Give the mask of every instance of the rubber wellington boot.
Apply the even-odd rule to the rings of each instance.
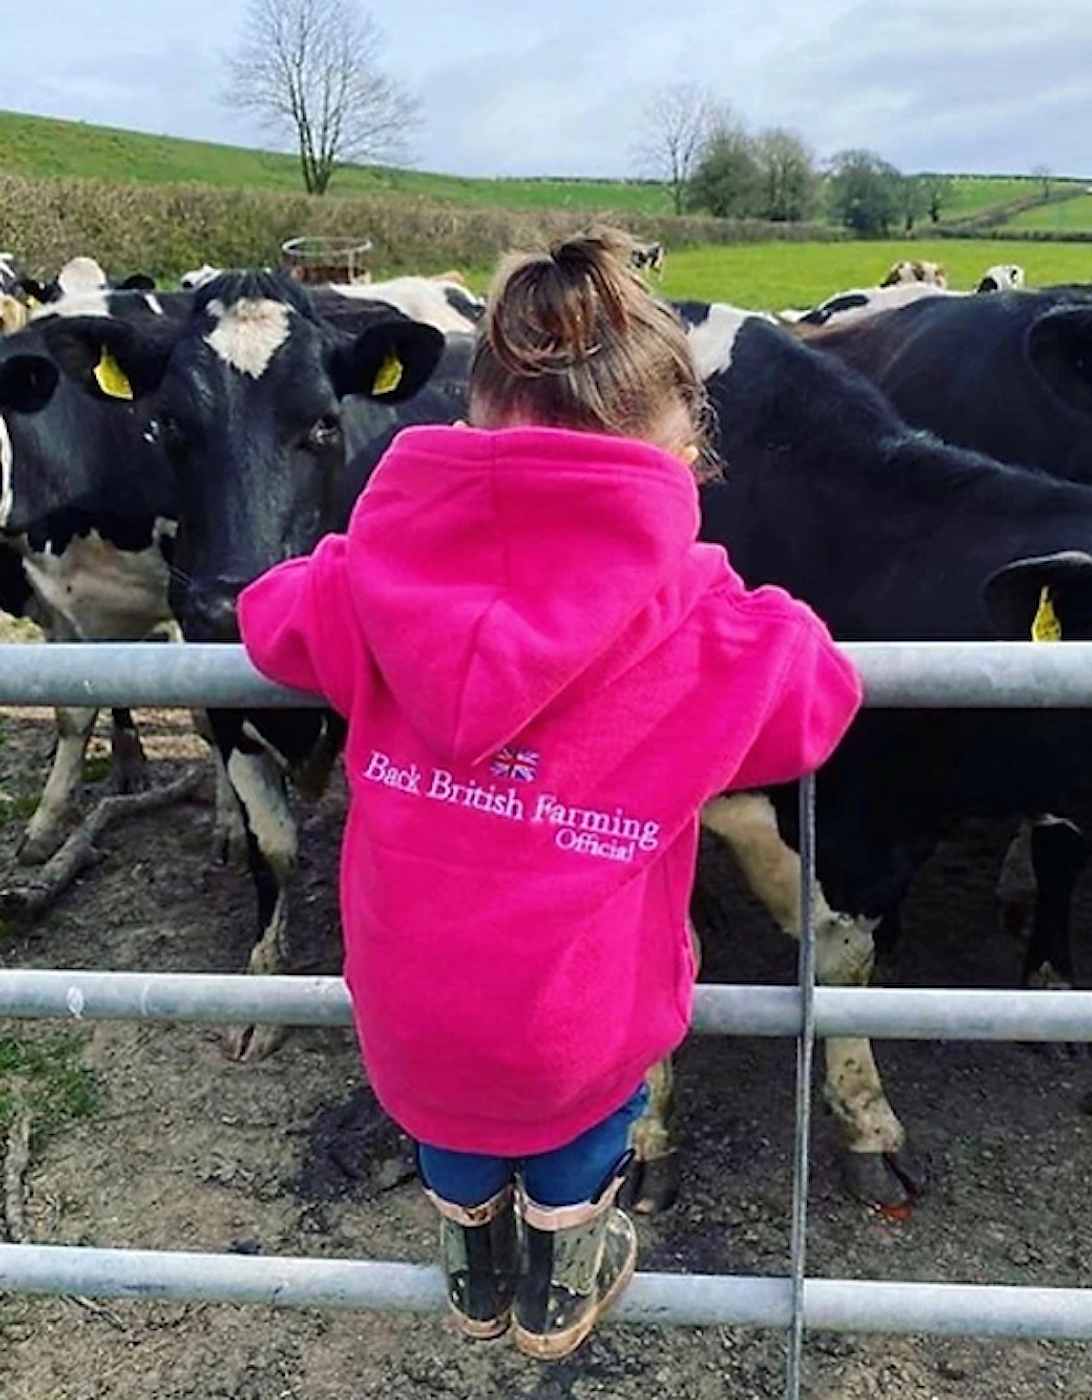
[[[620,1182],[616,1181],[602,1199],[560,1207],[543,1207],[523,1196],[520,1205],[523,1225],[520,1266],[513,1311],[515,1341],[521,1352],[541,1360],[558,1360],[576,1350],[623,1291],[633,1276],[637,1254],[637,1235],[631,1219],[613,1204]]]
[[[509,1184],[484,1204],[467,1208],[444,1200],[430,1190],[425,1191],[441,1215],[441,1260],[445,1275],[449,1305],[458,1331],[473,1339],[487,1339],[499,1336],[509,1328],[518,1257],[514,1188]]]

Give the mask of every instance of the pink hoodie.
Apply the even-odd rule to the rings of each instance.
[[[643,442],[540,427],[491,432],[430,425],[402,431],[356,505],[347,535],[326,537],[311,556],[281,564],[245,590],[239,603],[243,640],[256,666],[274,681],[321,693],[350,722],[346,755],[351,801],[340,866],[347,978],[368,1076],[384,1108],[416,1139],[455,1150],[519,1157],[561,1146],[615,1110],[688,1031],[695,969],[685,922],[696,857],[698,807],[718,791],[787,781],[824,763],[861,701],[858,677],[811,611],[775,587],[746,592],[720,547],[695,542],[700,516],[695,480],[675,458]]]

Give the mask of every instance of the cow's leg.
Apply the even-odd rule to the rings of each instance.
[[[1088,859],[1089,843],[1087,836],[1073,822],[1059,817],[1041,816],[1032,823],[1030,837],[1030,856],[1034,874],[1035,892],[1031,929],[1022,970],[1022,985],[1033,988],[1070,989],[1076,984],[1071,942],[1071,909],[1076,882]],[[1085,1048],[1078,1043],[1056,1044],[1039,1042],[1031,1046],[1041,1054],[1057,1057],[1082,1054]]]
[[[1021,979],[1024,987],[1068,989],[1075,985],[1071,938],[1071,906],[1076,882],[1089,857],[1089,839],[1075,823],[1063,817],[1041,815],[1032,821],[1024,820],[1007,850],[997,888],[1002,933],[1022,939],[1027,934]],[[1030,1047],[1047,1054],[1078,1053],[1081,1047],[1035,1043]]]
[[[1088,859],[1090,841],[1071,820],[1043,815],[1033,822],[1030,832],[1030,858],[1034,879],[1035,899],[1031,933],[1023,968],[1023,981],[1026,986],[1073,987],[1074,969],[1070,943],[1071,907],[1076,882]]]
[[[120,794],[133,793],[145,790],[148,784],[146,758],[140,738],[130,710],[126,708],[115,708],[111,710],[112,719],[111,742],[111,769],[110,792]]]
[[[652,1214],[667,1209],[677,1198],[679,1190],[678,1154],[675,1144],[675,1107],[673,1062],[669,1056],[646,1073],[645,1082],[650,1094],[644,1112],[631,1128],[630,1143],[634,1157],[622,1195],[624,1203],[637,1213]],[[700,968],[701,948],[694,924],[687,922],[694,958],[695,972]]]
[[[42,864],[59,849],[77,812],[83,759],[97,716],[96,709],[66,707],[55,710],[57,738],[51,769],[36,809],[29,822],[16,854],[17,861],[26,865]]]
[[[920,1188],[920,1175],[908,1156],[904,1129],[887,1100],[869,1041],[864,1038],[829,1038],[825,1043],[826,1062],[825,1097],[845,1144],[847,1177],[853,1192],[868,1203],[884,1210],[899,1210]],[[801,866],[798,854],[782,841],[773,804],[759,793],[742,793],[716,799],[702,809],[702,823],[727,841],[748,884],[786,935],[799,939],[801,928],[800,888]],[[867,986],[874,957],[872,934],[875,921],[833,912],[818,888],[815,894],[815,913],[818,981],[828,985]]]
[[[260,937],[251,952],[246,969],[248,973],[276,974],[290,971],[289,926],[289,893],[298,863],[297,828],[289,806],[283,774],[268,755],[235,748],[228,756],[227,771],[232,787],[241,804],[247,829],[249,862],[258,897]],[[247,1026],[233,1030],[228,1037],[229,1051],[236,1059],[257,1059],[266,1056],[284,1040],[284,1028],[273,1026]]]
[[[1024,818],[1009,843],[1002,861],[995,890],[995,898],[997,903],[999,932],[1005,937],[1023,940],[1034,909],[1036,890],[1036,883],[1031,851],[1031,822]]]
[[[677,1199],[679,1187],[677,1151],[675,1144],[675,1113],[673,1061],[668,1057],[654,1066],[644,1077],[650,1095],[645,1110],[630,1130],[630,1144],[634,1157],[622,1195],[622,1202],[637,1213],[652,1214],[667,1209]]]
[[[191,712],[195,731],[209,745],[215,773],[215,802],[212,850],[214,859],[223,864],[245,868],[249,863],[247,830],[242,807],[229,778],[225,759],[206,710],[196,710]]]

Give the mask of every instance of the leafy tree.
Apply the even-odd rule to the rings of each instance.
[[[633,152],[642,170],[667,184],[671,191],[675,213],[683,213],[685,195],[695,164],[716,120],[717,104],[707,91],[692,84],[677,84],[660,89],[649,99],[643,110],[640,136]]]
[[[773,127],[760,133],[754,141],[754,151],[759,170],[760,184],[760,213],[763,218],[778,222],[803,221],[811,213],[817,197],[818,181],[812,152],[799,134],[785,128]]]
[[[762,173],[755,141],[726,111],[721,116],[704,145],[688,188],[688,202],[691,207],[703,210],[716,217],[737,218],[757,216],[762,201]]]
[[[887,237],[903,211],[903,178],[898,170],[875,153],[867,150],[846,150],[833,157],[827,187],[830,212],[835,221],[862,237]]]
[[[419,104],[381,71],[378,60],[383,38],[373,19],[350,0],[250,0],[242,41],[228,61],[229,85],[222,98],[228,105],[253,111],[271,129],[291,134],[297,147],[304,185],[309,193],[324,194],[338,162],[406,159],[406,138],[419,119]]]
[[[925,209],[931,222],[935,224],[939,223],[943,209],[950,205],[954,197],[954,186],[950,176],[934,173],[924,173],[918,177],[921,187]]]
[[[912,233],[916,223],[927,211],[928,205],[926,190],[919,176],[900,175],[896,186],[899,211],[905,233]]]

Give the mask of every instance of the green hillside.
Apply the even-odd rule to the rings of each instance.
[[[1005,228],[1068,233],[1092,232],[1092,194],[1085,194],[1065,201],[1023,211],[1006,223]]]
[[[302,189],[299,167],[294,156],[122,130],[0,111],[0,169],[28,176],[80,176],[137,183],[194,184],[297,193]],[[380,167],[345,166],[335,175],[330,196],[400,195],[481,206],[611,209],[656,217],[672,212],[668,190],[653,182],[562,179],[475,179]]]
[[[28,176],[80,176],[134,183],[198,184],[227,188],[298,193],[302,189],[298,165],[293,156],[0,111],[0,170]],[[386,167],[347,166],[339,170],[331,186],[330,197],[402,196],[481,207],[611,210],[656,218],[672,214],[671,198],[665,186],[649,181],[529,178],[468,178]],[[1035,195],[1038,183],[1031,176],[953,176],[951,196],[942,211],[942,223],[960,220]],[[1022,217],[1018,227],[1074,227],[1070,224],[1027,222]]]

